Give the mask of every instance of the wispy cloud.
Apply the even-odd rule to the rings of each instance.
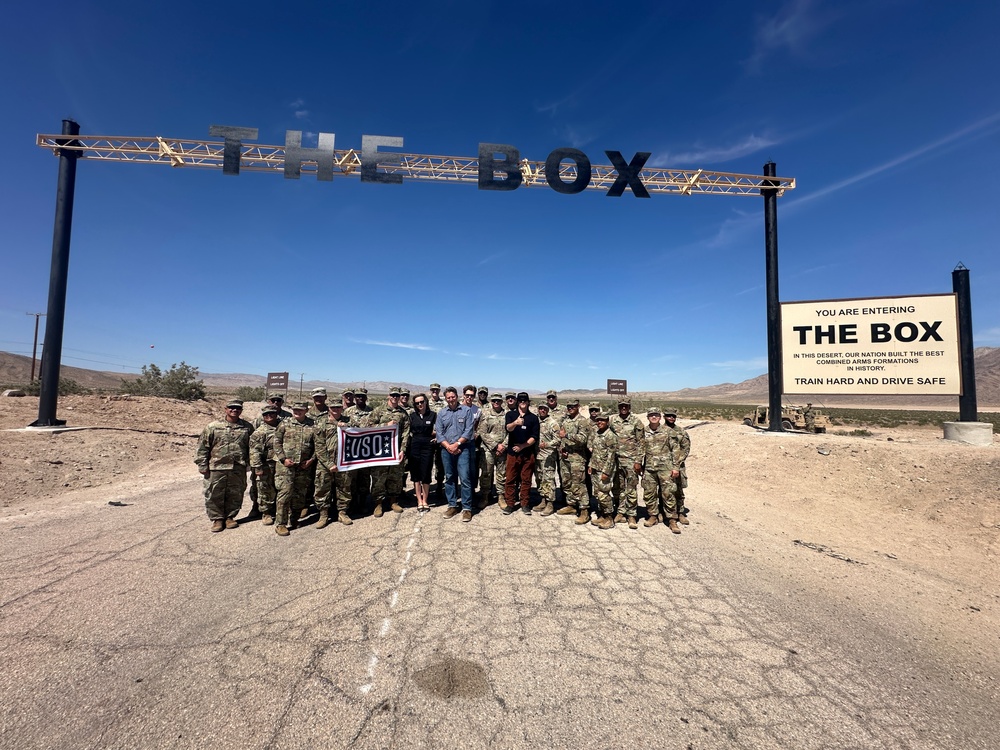
[[[530,361],[534,359],[533,357],[516,357],[504,356],[493,353],[484,358],[488,360],[501,361]]]
[[[751,134],[738,141],[729,144],[712,146],[696,143],[688,151],[672,152],[654,156],[648,164],[652,167],[677,167],[694,164],[696,165],[721,163],[744,157],[766,148],[780,144],[782,140],[775,137]]]
[[[308,118],[310,113],[306,106],[304,99],[299,98],[289,104],[290,109],[292,109],[294,115],[297,119],[304,120]]]
[[[367,345],[407,349],[425,351],[438,351],[436,348],[420,344],[397,342],[392,342],[373,340],[365,340],[351,339],[353,342]]]
[[[903,165],[932,152],[954,145],[964,140],[974,140],[991,134],[1000,129],[1000,111],[933,141],[923,145],[883,163],[809,194],[803,195],[787,202],[784,207],[785,210],[822,198],[887,171]]]
[[[817,0],[791,0],[782,6],[774,15],[760,19],[754,37],[754,45],[752,53],[745,63],[748,71],[752,73],[759,72],[765,60],[776,53],[784,52],[800,59],[813,52],[815,39],[835,18],[835,14],[829,11],[820,11]]]
[[[766,357],[760,357],[747,360],[732,360],[720,362],[711,362],[711,366],[724,369],[743,370],[753,370],[766,369],[768,365],[768,361]]]
[[[478,261],[476,265],[479,267],[484,266],[490,263],[498,260],[504,257],[507,254],[503,252],[496,252]]]

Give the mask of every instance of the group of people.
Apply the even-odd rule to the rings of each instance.
[[[376,518],[387,510],[404,513],[403,496],[408,471],[419,512],[429,512],[432,493],[446,500],[445,517],[472,521],[474,508],[482,509],[495,500],[503,514],[532,514],[531,491],[533,483],[542,500],[533,510],[543,515],[573,515],[577,524],[591,523],[604,530],[624,523],[634,530],[638,525],[638,488],[641,483],[648,528],[662,521],[676,534],[688,522],[684,491],[687,485],[685,462],[691,449],[688,432],[676,424],[676,411],[654,407],[647,410],[647,425],[631,412],[631,399],[622,397],[611,415],[595,402],[588,405],[589,418],[581,414],[578,398],[559,405],[556,391],[549,391],[533,411],[527,392],[490,393],[486,387],[444,388],[434,382],[427,393],[411,394],[406,388],[391,388],[384,404],[369,406],[367,388],[347,389],[331,402],[323,388],[312,390],[312,402],[298,401],[286,412],[282,394],[271,394],[254,424],[242,419],[243,402],[229,401],[224,418],[209,424],[200,435],[195,461],[204,477],[205,506],[214,532],[235,528],[250,474],[251,517],[274,526],[278,535],[287,536],[315,505],[319,515],[315,528],[325,528],[333,519],[350,526],[352,506],[363,511],[370,498]],[[338,471],[338,428],[382,426],[396,424],[400,464]]]

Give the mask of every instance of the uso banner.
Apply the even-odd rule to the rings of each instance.
[[[398,445],[398,425],[392,425],[364,428],[338,428],[338,452],[337,467],[338,471],[348,471],[361,468],[398,464],[400,460]]]

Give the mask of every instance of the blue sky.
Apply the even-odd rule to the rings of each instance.
[[[0,129],[8,153],[0,177],[4,291],[0,301],[0,349],[30,354],[34,318],[47,304],[57,160],[34,144],[35,133],[56,133],[63,118],[77,119],[84,134],[206,139],[211,123],[260,128],[258,143],[283,144],[286,130],[336,133],[336,148],[361,147],[361,134],[403,136],[405,152],[474,157],[480,142],[508,143],[533,161],[564,145],[582,149],[595,164],[608,164],[603,150],[652,151],[651,164],[760,174],[769,159],[799,186],[778,200],[780,289],[783,301],[951,292],[951,271],[961,260],[971,271],[976,346],[1000,346],[1000,187],[999,4],[885,1],[470,3],[194,3],[181,0],[164,7],[122,2],[16,4],[5,10],[7,34],[0,54],[5,110]],[[216,171],[81,161],[78,169],[63,364],[124,372],[183,360],[208,372],[303,372],[306,380],[477,383],[530,388],[602,388],[607,378],[627,378],[631,391],[670,390],[747,379],[767,370],[762,198],[706,195],[610,198],[597,191],[565,196],[543,187],[498,193],[461,185],[410,182],[397,186],[252,173],[229,178]]]

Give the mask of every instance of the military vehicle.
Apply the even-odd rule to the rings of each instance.
[[[781,424],[784,430],[793,430],[808,431],[807,421],[804,415],[804,408],[793,406],[782,406]],[[770,407],[764,405],[756,407],[754,411],[744,416],[743,421],[745,425],[757,427],[767,427],[769,423],[768,412]],[[817,433],[825,433],[830,423],[829,417],[813,407],[812,413],[815,422],[811,431]]]

